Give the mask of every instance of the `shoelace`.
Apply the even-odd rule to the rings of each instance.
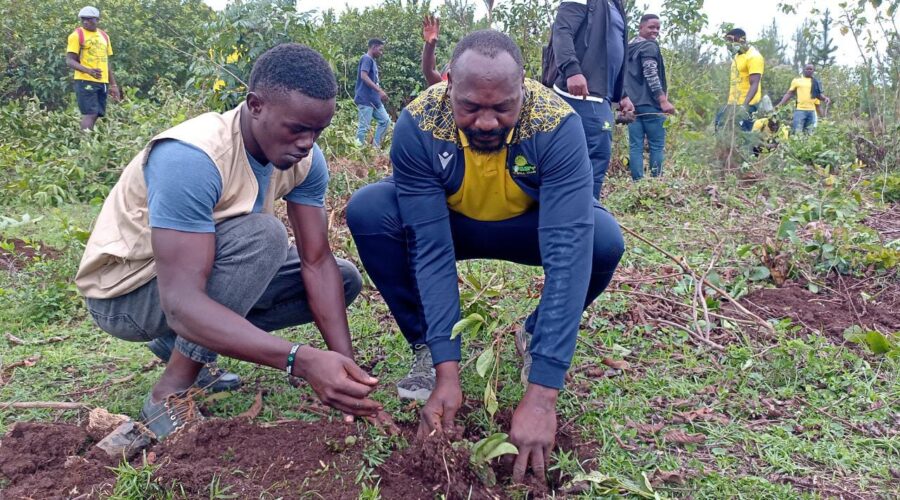
[[[194,398],[206,394],[203,390],[195,388],[191,388],[181,393],[173,394],[166,397],[164,405],[166,411],[159,412],[156,416],[146,422],[147,426],[158,419],[167,417],[174,422],[181,422],[174,426],[176,431],[188,423],[198,420],[202,417],[195,402]]]
[[[176,429],[180,428],[186,424],[200,419],[201,417],[194,398],[196,396],[201,396],[205,393],[200,389],[192,388],[183,393],[169,395],[166,399],[165,405],[172,420],[182,422],[176,426]]]

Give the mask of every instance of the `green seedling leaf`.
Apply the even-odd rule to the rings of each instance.
[[[493,365],[494,361],[494,351],[493,346],[489,346],[478,358],[476,362],[476,370],[479,376],[485,378]]]
[[[451,339],[454,339],[461,334],[466,331],[472,330],[484,324],[485,322],[484,318],[479,313],[474,313],[457,322],[452,328]]]
[[[628,493],[644,498],[659,500],[665,498],[657,492],[653,491],[652,486],[648,485],[647,477],[643,478],[644,485],[639,485],[633,481],[603,474],[597,471],[593,471],[587,474],[577,474],[569,483],[567,487],[580,482],[590,482],[603,488],[606,488],[606,495],[615,495],[623,490]]]
[[[771,276],[771,274],[768,268],[764,266],[757,266],[752,268],[749,277],[750,281],[759,281],[767,279]]]
[[[499,408],[498,402],[492,385],[488,382],[485,388],[484,398],[483,398],[485,407],[490,416],[493,417]]]
[[[489,461],[493,459],[507,454],[518,455],[518,450],[516,446],[508,442],[500,442],[496,447],[489,451],[486,457],[486,461]]]
[[[472,462],[477,464],[486,462],[493,459],[506,454],[518,454],[518,450],[515,446],[508,442],[508,435],[505,433],[495,433],[475,443],[472,448]]]
[[[873,353],[880,355],[889,353],[893,348],[889,340],[882,334],[876,331],[870,331],[866,333],[865,343]]]

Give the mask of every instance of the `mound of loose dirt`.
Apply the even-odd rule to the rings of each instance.
[[[10,252],[4,249],[0,248],[0,269],[5,270],[11,273],[21,270],[25,267],[37,257],[54,259],[60,255],[58,251],[48,246],[42,245],[38,245],[39,249],[20,239],[15,238],[5,240],[13,245],[13,251]]]
[[[92,448],[94,443],[85,429],[73,425],[19,422],[15,424],[0,441],[0,478],[9,482],[0,493],[0,497],[12,499],[17,498],[70,498],[85,494],[94,497],[100,496],[100,492],[109,492],[115,479],[114,473],[106,467],[115,464],[103,452]]]
[[[757,290],[740,301],[749,309],[765,318],[789,318],[808,329],[820,331],[837,344],[844,344],[843,332],[849,327],[857,325],[886,332],[900,331],[900,284],[880,282],[874,279],[859,279],[847,277],[831,277],[819,293],[811,293],[805,284],[787,283],[784,287]]]
[[[313,423],[294,421],[259,426],[243,419],[211,419],[180,432],[146,450],[146,460],[158,466],[153,479],[164,486],[177,482],[189,498],[209,498],[211,482],[218,481],[219,491],[240,498],[258,498],[262,496],[296,498],[312,496],[331,499],[357,499],[361,489],[355,480],[365,461],[367,441],[353,424],[322,421]],[[68,424],[18,423],[0,441],[0,484],[4,484],[2,498],[94,498],[106,497],[112,491],[116,477],[109,467],[118,464],[93,446],[95,442],[82,427]],[[470,465],[468,448],[434,438],[423,443],[414,442],[414,430],[407,428],[402,431],[412,445],[400,451],[395,451],[373,472],[381,478],[379,485],[383,498],[430,499],[449,492],[449,498],[508,498],[500,487],[486,488]],[[496,467],[501,484],[510,477],[506,468]],[[132,464],[141,467],[145,458],[139,455]]]

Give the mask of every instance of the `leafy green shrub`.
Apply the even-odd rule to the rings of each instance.
[[[112,60],[113,70],[121,87],[139,90],[140,95],[146,95],[160,79],[168,79],[180,87],[189,79],[189,69],[197,47],[207,36],[200,29],[215,13],[201,0],[98,0],[90,3],[101,10],[101,28],[109,33],[114,52]],[[7,43],[0,44],[0,97],[5,101],[30,96],[36,96],[44,106],[54,109],[65,107],[72,98],[71,87],[72,72],[65,64],[65,39],[78,25],[77,12],[82,5],[63,0],[42,0],[38,2],[9,1],[0,3],[0,17]]]
[[[189,96],[176,94],[167,85],[160,85],[152,91],[152,99],[137,98],[133,93],[124,102],[110,107],[108,116],[91,132],[83,132],[78,129],[76,113],[69,111],[45,111],[37,99],[10,102],[0,107],[0,134],[8,139],[0,147],[0,203],[34,203],[40,205],[57,205],[69,202],[85,202],[102,199],[116,181],[122,169],[144,146],[153,135],[202,111]]]
[[[828,168],[830,172],[834,172],[838,169],[854,162],[855,158],[855,151],[853,145],[849,141],[836,139],[840,137],[847,137],[848,128],[832,121],[822,121],[812,134],[808,135],[802,134],[793,134],[790,139],[779,148],[784,158],[812,167]]]
[[[885,202],[891,203],[900,201],[900,172],[891,172],[877,175],[874,179],[866,181],[866,185],[870,187],[877,198]]]

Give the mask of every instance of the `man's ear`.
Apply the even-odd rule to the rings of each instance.
[[[254,92],[249,92],[246,97],[246,104],[251,113],[252,116],[258,116],[261,112],[264,102],[262,97],[258,94]]]

